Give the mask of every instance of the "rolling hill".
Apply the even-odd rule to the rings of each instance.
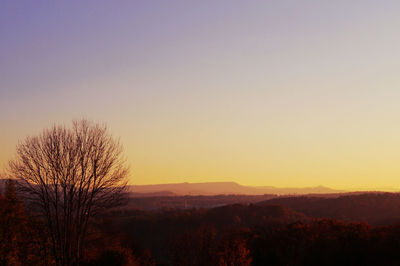
[[[149,193],[169,192],[178,195],[217,195],[226,194],[224,195],[233,194],[258,195],[268,194],[283,195],[319,194],[341,193],[346,191],[336,190],[321,186],[316,187],[294,188],[279,188],[271,186],[245,186],[232,182],[219,182],[197,183],[188,183],[183,183],[166,184],[144,185],[130,185],[128,188],[130,192],[138,194]]]

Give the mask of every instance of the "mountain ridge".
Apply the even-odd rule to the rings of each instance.
[[[128,185],[128,191],[132,193],[148,193],[169,192],[178,195],[220,195],[235,194],[258,195],[268,194],[285,195],[321,194],[342,193],[347,191],[332,189],[324,186],[308,187],[299,188],[293,187],[282,188],[271,186],[245,186],[231,181],[226,182],[211,182],[191,183],[187,182],[179,183],[161,184],[139,185]]]

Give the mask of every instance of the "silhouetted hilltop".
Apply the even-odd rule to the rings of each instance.
[[[347,221],[367,222],[373,225],[389,225],[400,221],[400,193],[376,192],[351,192],[353,193],[337,194],[312,194],[300,196],[281,196],[265,194],[261,195],[224,195],[202,196],[183,196],[135,197],[130,199],[126,208],[131,209],[151,210],[166,209],[214,208],[210,213],[220,212],[225,214],[219,216],[221,220],[227,219],[231,222],[231,217],[226,213],[233,212],[242,220],[251,219],[248,215],[253,211],[262,213],[264,211],[256,208],[266,205],[278,205],[295,211],[296,215],[303,214],[311,218],[326,218]],[[241,210],[248,205],[245,216],[241,214]],[[290,222],[291,215],[285,215]],[[261,222],[263,218],[257,214]]]
[[[271,186],[259,186],[261,187],[245,186],[232,182],[209,182],[207,183],[183,183],[167,184],[145,185],[132,185],[128,187],[130,192],[141,193],[151,193],[163,191],[169,191],[177,195],[199,195],[242,194],[251,195],[274,194],[280,195],[297,194],[318,194],[322,193],[326,194],[335,193],[340,193],[345,191],[336,190],[321,186],[304,188],[279,188]]]
[[[298,197],[293,197],[275,198],[259,203],[260,205],[265,204],[276,204],[281,205],[315,218],[326,218],[337,219],[347,221],[365,221],[374,225],[378,225],[389,224],[400,221],[400,193],[391,193],[373,192],[356,195],[344,195],[337,198],[308,197],[304,196]]]

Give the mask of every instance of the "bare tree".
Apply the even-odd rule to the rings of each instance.
[[[106,127],[86,120],[74,121],[71,129],[64,126],[54,126],[49,129],[45,129],[40,135],[26,138],[24,142],[18,144],[15,158],[9,162],[10,173],[19,180],[19,184],[25,199],[38,206],[47,223],[51,238],[54,257],[57,265],[78,265],[81,257],[85,237],[90,219],[100,211],[119,204],[122,198],[126,184],[128,169],[122,156],[122,146],[108,132]]]

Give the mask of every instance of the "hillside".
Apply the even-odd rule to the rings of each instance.
[[[206,196],[202,195],[194,196],[180,196],[162,195],[158,196],[151,193],[144,193],[140,195],[136,194],[134,196],[129,198],[128,203],[125,209],[153,210],[162,209],[180,209],[203,208],[211,208],[231,204],[235,204],[239,203],[244,204],[255,203],[277,197],[276,196],[267,194],[261,195],[214,195]]]
[[[365,221],[373,225],[385,225],[394,223],[400,221],[400,193],[387,193],[377,192],[375,193],[365,193],[358,195],[344,195],[337,198],[308,197],[304,196],[298,197],[284,197],[271,199],[258,203],[259,205],[268,204],[276,204],[287,207],[311,217],[318,218],[327,218],[348,221]]]

